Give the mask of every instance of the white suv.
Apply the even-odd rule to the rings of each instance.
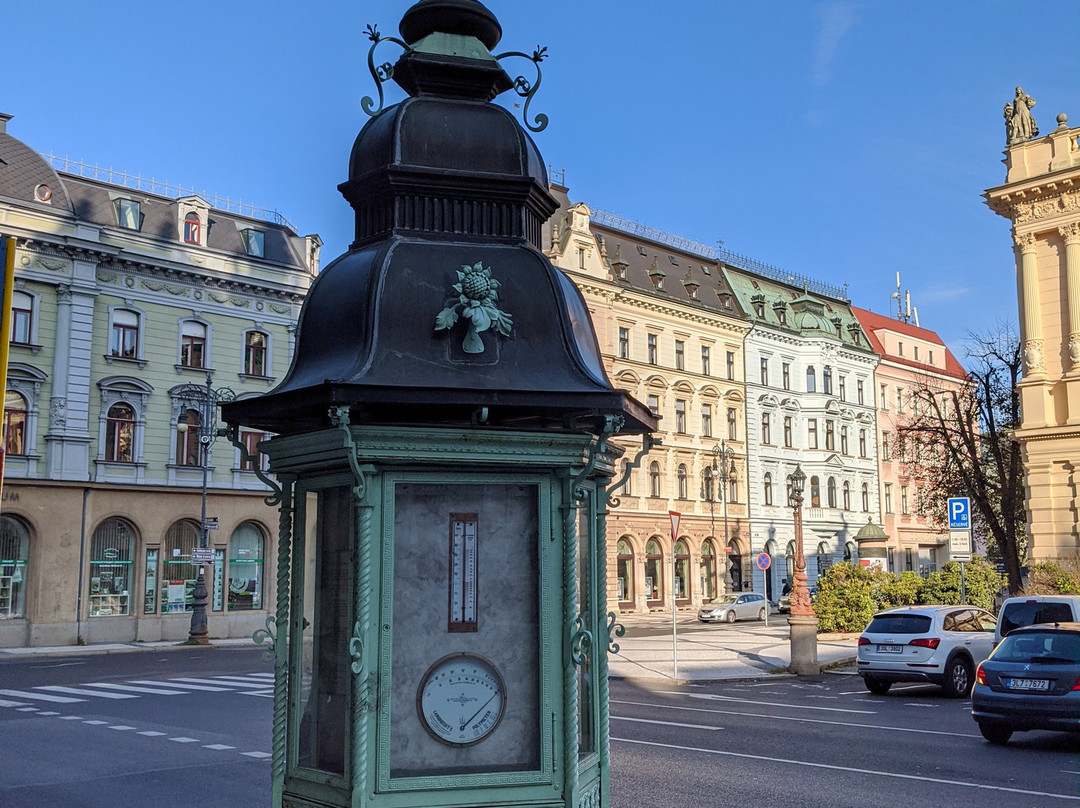
[[[857,667],[868,690],[878,695],[886,693],[894,682],[924,681],[939,684],[951,697],[964,697],[970,693],[976,666],[988,657],[993,649],[996,620],[992,614],[976,607],[959,605],[935,605],[897,608],[878,613],[859,637]]]

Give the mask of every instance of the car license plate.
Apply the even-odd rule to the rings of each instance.
[[[1010,678],[1006,680],[1006,685],[1009,689],[1020,690],[1025,690],[1044,691],[1049,689],[1049,680],[1039,679]]]
[[[903,652],[903,645],[878,645],[877,648],[878,653],[899,654]]]

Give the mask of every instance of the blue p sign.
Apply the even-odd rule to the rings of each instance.
[[[970,529],[970,508],[969,499],[965,497],[948,499],[948,521],[950,530],[965,530]]]

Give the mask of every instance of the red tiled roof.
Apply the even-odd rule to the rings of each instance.
[[[949,348],[943,342],[936,332],[887,316],[875,313],[855,306],[850,307],[865,332],[872,347],[876,353],[892,362],[923,370],[931,369],[938,372],[961,379],[968,379],[968,374]],[[944,369],[938,366],[920,362],[888,352],[876,333],[885,330],[903,334],[939,346],[944,352],[945,364]]]

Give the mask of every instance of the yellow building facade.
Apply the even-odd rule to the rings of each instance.
[[[1015,253],[1020,329],[1024,357],[1023,380],[1019,383],[1023,422],[1016,435],[1023,447],[1027,490],[1026,501],[1031,558],[1037,560],[1076,558],[1080,544],[1080,517],[1077,510],[1078,465],[1080,461],[1080,142],[1080,128],[1069,128],[1066,115],[1058,115],[1057,127],[1046,136],[1029,139],[1010,130],[1010,144],[1005,153],[1006,183],[986,191],[985,198],[992,210],[1010,221]]]

